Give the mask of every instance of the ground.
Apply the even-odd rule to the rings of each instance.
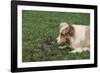
[[[63,49],[59,49],[57,46],[53,45],[50,46],[50,50],[48,51],[49,50],[44,51],[46,50],[41,50],[40,49],[41,45],[45,39],[49,36],[53,36],[51,37],[56,38],[58,36],[59,30],[59,24],[62,22],[66,22],[71,24],[72,23],[84,25],[86,25],[90,24],[90,15],[87,13],[71,13],[71,12],[69,13],[65,12],[67,13],[61,12],[53,12],[41,11],[37,11],[23,10],[22,13],[22,61],[25,62],[41,61],[45,61],[60,60],[74,60],[85,59],[89,59],[90,57],[90,52],[88,51],[80,53],[69,53],[70,49],[68,48]],[[39,49],[39,50],[38,50],[35,49]],[[37,50],[36,51],[35,51],[33,50]]]

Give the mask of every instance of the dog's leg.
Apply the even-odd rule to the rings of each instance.
[[[80,48],[76,48],[78,49],[75,49],[69,53],[77,53],[75,52],[81,53],[83,50]]]
[[[88,47],[84,48],[83,47],[83,51],[90,51],[90,48],[86,48]]]
[[[84,51],[89,51],[91,49],[89,48],[79,48],[75,49],[69,53],[77,53],[75,52],[80,53]]]

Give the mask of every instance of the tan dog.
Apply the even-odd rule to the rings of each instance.
[[[78,25],[72,24],[70,25],[64,22],[65,23],[61,23],[60,25],[60,29],[59,34],[57,38],[57,43],[60,45],[65,43],[74,49],[72,52],[72,53],[76,52],[80,52],[89,50],[90,48],[90,26],[88,25]]]

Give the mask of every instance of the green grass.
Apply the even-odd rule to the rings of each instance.
[[[37,11],[23,10],[22,13],[22,61],[24,62],[41,61],[46,61],[50,60],[48,61],[57,60],[70,60],[85,59],[89,59],[90,57],[90,52],[88,51],[80,53],[69,53],[70,50],[67,48],[63,49],[59,49],[58,47],[54,45],[50,46],[51,51],[41,51],[43,50],[38,51],[34,51],[34,49],[39,48],[41,47],[41,43],[43,43],[43,41],[49,36],[53,36],[51,37],[56,38],[58,36],[59,28],[59,24],[62,22],[73,23],[77,24],[81,24],[86,25],[90,23],[90,15],[86,13],[72,13],[56,12],[51,12]]]

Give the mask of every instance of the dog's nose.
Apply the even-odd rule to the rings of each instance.
[[[56,43],[57,43],[57,39],[53,41],[55,42]]]

